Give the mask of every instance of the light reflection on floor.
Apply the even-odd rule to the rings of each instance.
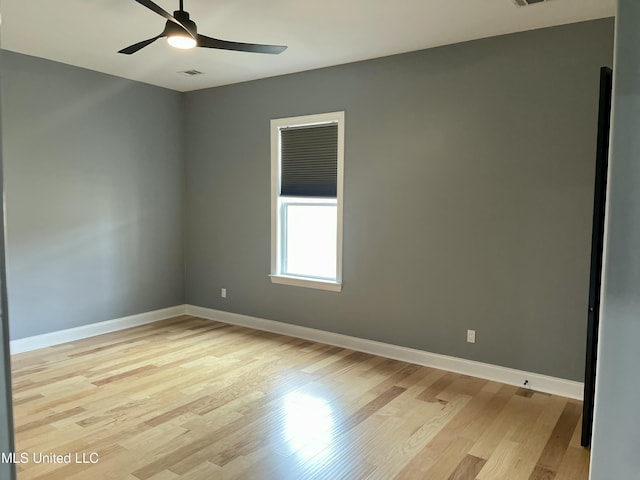
[[[331,445],[333,434],[334,420],[332,416],[333,412],[329,403],[322,398],[298,392],[292,392],[284,397],[285,438],[291,448],[301,461],[322,461],[331,451],[327,448]]]

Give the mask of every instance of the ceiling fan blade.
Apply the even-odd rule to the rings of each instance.
[[[130,55],[136,52],[149,45],[155,41],[159,38],[166,36],[162,34],[157,36],[137,43],[123,49],[118,52],[119,53]]]
[[[256,53],[277,54],[281,53],[288,48],[287,46],[265,45],[244,43],[221,40],[198,34],[196,38],[198,47],[230,50]]]
[[[152,1],[150,0],[134,0],[138,3],[144,6],[168,20],[178,25],[186,31],[195,39],[197,33],[185,25]]]

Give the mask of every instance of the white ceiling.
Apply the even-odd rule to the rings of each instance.
[[[268,77],[514,32],[613,16],[615,12],[615,0],[553,0],[525,7],[516,7],[512,0],[185,0],[185,8],[196,22],[200,33],[221,39],[244,42],[289,45],[288,49],[280,55],[266,55],[199,48],[187,51],[174,50],[162,39],[131,56],[116,53],[122,48],[160,33],[164,27],[164,19],[132,0],[2,0],[1,48],[182,91],[186,91]],[[169,12],[177,9],[179,0],[156,0],[157,4]],[[176,73],[191,68],[206,74],[192,78]]]

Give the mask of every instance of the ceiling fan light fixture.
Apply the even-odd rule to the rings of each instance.
[[[183,35],[174,35],[167,37],[167,41],[172,47],[180,49],[190,49],[196,47],[196,40],[187,34]]]
[[[227,41],[205,36],[198,33],[196,24],[191,20],[188,12],[183,9],[183,0],[179,1],[179,10],[174,11],[172,15],[165,11],[151,0],[135,0],[136,2],[158,14],[166,19],[165,29],[158,35],[129,46],[119,51],[119,53],[130,55],[151,44],[160,38],[166,37],[171,46],[181,49],[189,49],[198,47],[256,53],[275,54],[282,53],[288,47],[280,45],[266,45]]]

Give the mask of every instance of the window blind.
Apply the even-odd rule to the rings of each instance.
[[[320,197],[337,197],[337,163],[338,141],[338,125],[333,123],[298,127],[289,127],[280,130],[281,150],[281,196]]]

